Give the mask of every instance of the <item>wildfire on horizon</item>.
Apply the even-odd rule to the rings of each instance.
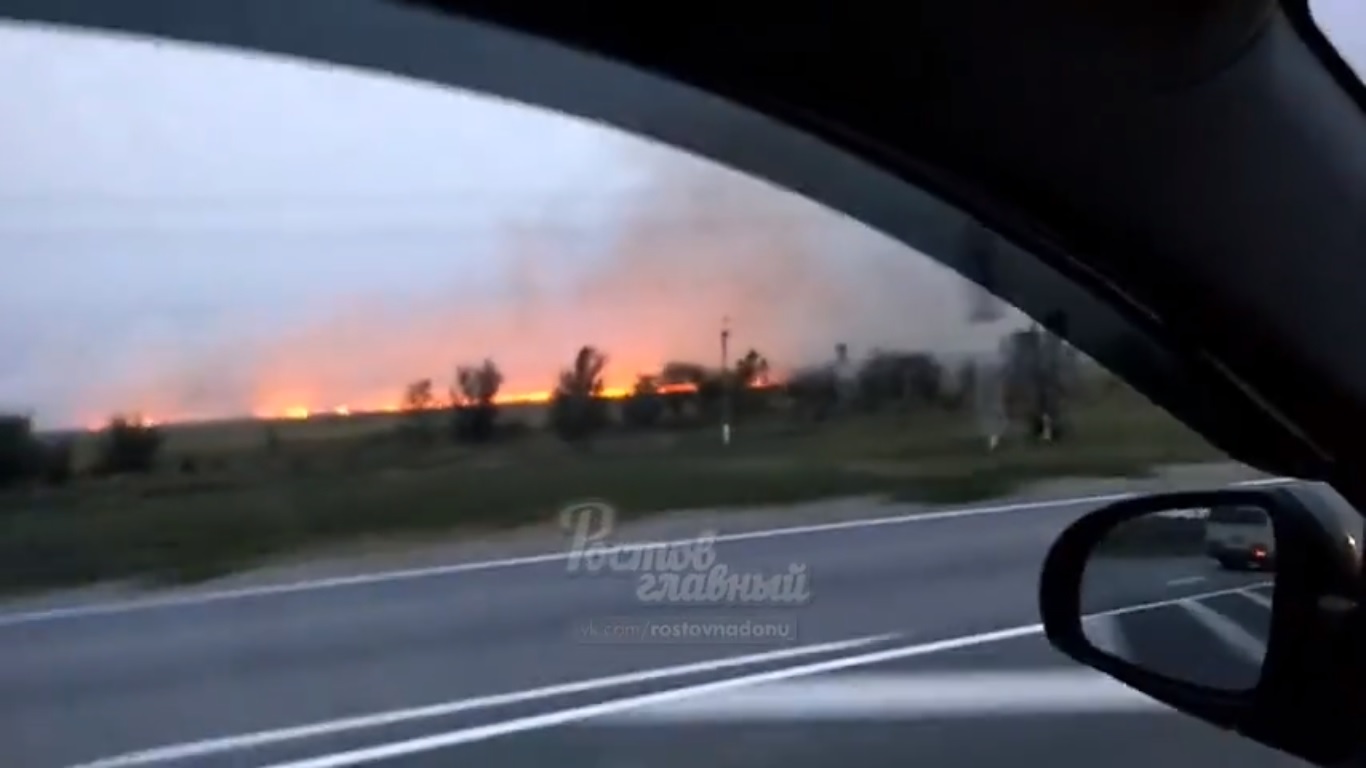
[[[388,399],[328,406],[294,405],[254,408],[250,417],[264,421],[298,421],[329,417],[344,417],[368,414],[399,413],[405,409],[400,396],[394,396]],[[503,406],[549,404],[555,393],[551,390],[529,392],[502,394],[495,397],[495,403]],[[133,412],[122,416],[128,423],[148,427],[199,421],[222,420],[189,416],[170,418],[151,415],[145,412]],[[698,391],[696,385],[689,383],[660,383],[654,390],[660,394],[684,394]],[[623,399],[633,394],[634,386],[603,386],[599,396],[613,400]],[[775,386],[776,382],[762,378],[747,386],[754,389],[762,389]],[[427,409],[438,410],[451,407],[453,403],[447,399],[434,402]],[[99,431],[105,428],[106,422],[87,424],[87,431]]]

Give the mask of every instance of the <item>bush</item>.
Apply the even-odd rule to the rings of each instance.
[[[622,420],[628,426],[638,429],[648,429],[657,426],[663,416],[665,409],[663,397],[657,394],[633,394],[622,403]]]
[[[163,440],[160,430],[153,426],[128,417],[115,416],[102,433],[98,454],[94,469],[97,474],[106,475],[145,473],[151,472],[155,467]]]
[[[813,368],[794,372],[790,377],[785,387],[787,395],[793,403],[792,414],[818,421],[823,421],[831,415],[837,406],[839,393],[833,371],[823,368]]]
[[[0,487],[12,487],[21,484],[33,478],[36,467],[36,454],[37,442],[34,436],[31,417],[15,414],[2,414],[0,418]]]
[[[608,422],[608,409],[606,399],[602,397],[603,385],[602,374],[608,358],[593,346],[584,346],[579,350],[571,367],[562,371],[550,405],[549,423],[553,430],[564,440],[570,442],[581,441],[600,431]]]
[[[490,358],[477,365],[457,366],[455,383],[451,391],[451,402],[455,407],[451,418],[450,433],[456,442],[479,443],[488,442],[495,437],[499,412],[495,400],[505,378],[497,366]]]
[[[549,423],[557,435],[567,442],[578,442],[586,439],[602,430],[608,424],[608,404],[606,399],[598,395],[563,392],[557,392],[552,400],[550,407]]]
[[[74,473],[74,459],[75,439],[70,437],[60,437],[46,443],[38,442],[39,474],[43,482],[55,486],[63,486],[70,482]]]
[[[410,383],[405,387],[401,408],[403,417],[396,430],[401,440],[420,446],[430,445],[435,440],[437,433],[434,417],[436,403],[432,379],[422,379]]]
[[[665,402],[659,391],[657,383],[653,377],[641,376],[637,381],[632,393],[622,404],[622,420],[628,426],[639,429],[651,428],[657,425],[665,411]]]
[[[36,481],[52,485],[63,485],[70,481],[73,471],[74,438],[58,437],[45,440],[35,435],[30,417],[16,414],[0,415],[0,488],[13,487]]]
[[[477,403],[458,407],[452,413],[451,428],[452,437],[458,442],[481,443],[492,440],[496,431],[498,411],[497,406],[491,403]]]
[[[930,353],[875,351],[862,365],[857,373],[858,398],[863,407],[874,410],[889,402],[922,405],[940,404],[946,400],[945,367]]]

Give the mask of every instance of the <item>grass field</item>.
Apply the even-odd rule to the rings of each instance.
[[[931,409],[850,415],[815,425],[772,416],[738,424],[733,445],[722,450],[716,427],[642,432],[614,430],[585,447],[569,447],[544,430],[525,428],[489,445],[416,447],[395,438],[398,416],[382,415],[275,424],[278,446],[267,452],[265,424],[247,421],[166,428],[163,462],[170,467],[190,456],[200,465],[192,475],[168,470],[147,476],[78,480],[67,487],[39,489],[0,497],[0,590],[72,585],[107,579],[192,580],[223,574],[280,553],[377,534],[479,535],[482,531],[552,521],[563,504],[588,497],[606,499],[628,517],[665,509],[756,505],[875,493],[906,500],[961,502],[1001,495],[1030,480],[1062,476],[1140,476],[1160,464],[1221,459],[1207,444],[1134,394],[1118,389],[1075,406],[1074,432],[1056,445],[1007,444],[993,454],[986,451],[970,414]],[[544,418],[532,409],[507,409],[503,421],[528,424]]]

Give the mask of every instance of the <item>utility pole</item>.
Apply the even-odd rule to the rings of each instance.
[[[722,445],[728,447],[731,441],[731,384],[729,372],[728,344],[730,333],[729,325],[730,321],[728,316],[722,318],[720,337],[721,366],[722,406]]]

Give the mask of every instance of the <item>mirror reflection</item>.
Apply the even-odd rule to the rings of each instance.
[[[1200,510],[1169,510],[1131,519],[1115,527],[1098,545],[1084,571],[1081,594],[1085,636],[1096,648],[1155,674],[1225,691],[1253,689],[1259,680],[1270,629],[1276,547],[1272,522],[1265,509],[1235,506]]]

